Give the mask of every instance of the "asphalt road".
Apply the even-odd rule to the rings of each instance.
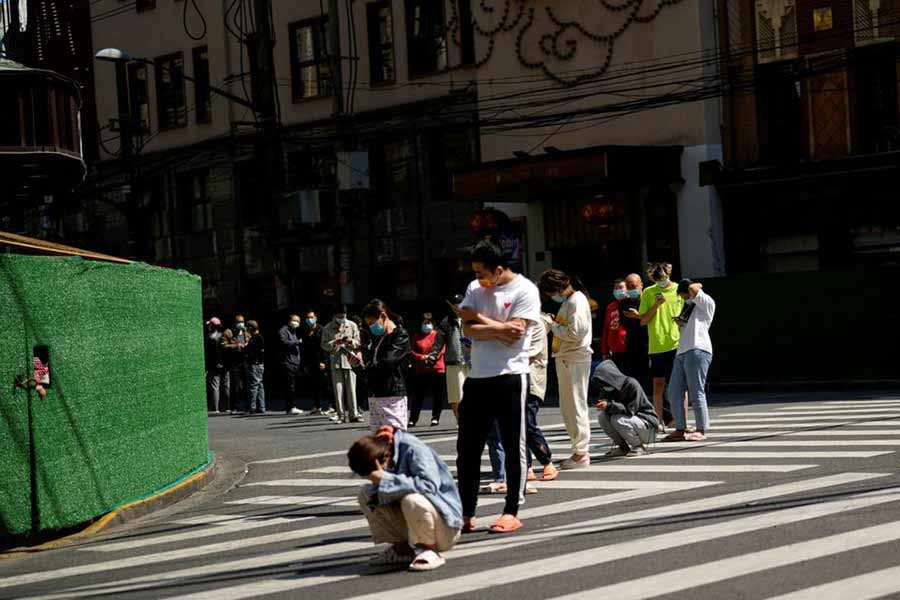
[[[595,427],[592,469],[565,473],[558,481],[542,484],[521,509],[525,528],[510,536],[493,536],[481,531],[464,537],[441,570],[427,574],[377,571],[366,565],[374,548],[354,501],[356,481],[350,480],[343,455],[352,441],[367,430],[363,425],[334,425],[321,417],[291,417],[278,413],[249,417],[211,416],[210,441],[219,462],[218,477],[208,488],[176,506],[74,546],[0,562],[0,598],[317,598],[492,598],[521,600],[531,598],[695,598],[718,600],[734,598],[825,599],[900,597],[900,394],[843,393],[713,396],[713,434],[705,444],[657,445],[652,455],[636,459],[601,460],[608,443]],[[440,426],[412,430],[448,457],[455,453],[453,416],[447,411]],[[548,407],[540,416],[559,460],[568,454],[558,409]],[[488,524],[502,506],[498,497],[482,496],[481,525]]]

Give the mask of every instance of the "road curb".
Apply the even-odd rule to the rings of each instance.
[[[81,531],[34,546],[17,548],[0,554],[0,560],[19,558],[35,553],[63,547],[96,535],[110,526],[124,524],[169,507],[201,490],[214,480],[217,468],[217,460],[214,455],[204,468],[183,480],[149,497],[130,502],[100,517]]]

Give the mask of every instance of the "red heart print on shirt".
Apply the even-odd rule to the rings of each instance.
[[[511,302],[505,302],[504,305],[504,307],[508,309],[511,305]]]

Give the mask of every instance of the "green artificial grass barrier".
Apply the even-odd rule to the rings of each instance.
[[[71,258],[0,254],[0,526],[6,537],[16,538],[70,528],[92,520],[136,498],[143,498],[178,481],[208,463],[208,445],[203,357],[201,279],[185,272],[161,269],[141,264],[122,265]],[[49,355],[50,383],[43,398],[30,386],[14,386],[16,378],[33,377],[35,347]]]

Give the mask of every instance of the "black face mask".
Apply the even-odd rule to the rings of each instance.
[[[600,391],[600,398],[603,399],[610,400],[614,398],[617,390],[614,388],[606,385],[602,385]]]

